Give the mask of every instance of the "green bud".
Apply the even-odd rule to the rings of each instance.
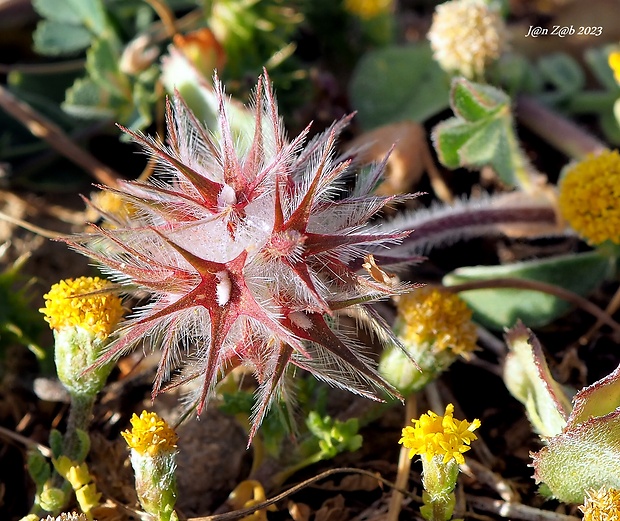
[[[66,498],[65,494],[62,489],[53,487],[47,489],[42,492],[39,498],[39,503],[42,508],[47,511],[52,512],[56,512],[62,509],[66,502]]]
[[[55,340],[55,358],[58,377],[71,395],[95,396],[104,386],[114,364],[110,363],[97,367],[93,367],[101,353],[106,342],[90,332],[79,327],[62,329],[54,332]]]

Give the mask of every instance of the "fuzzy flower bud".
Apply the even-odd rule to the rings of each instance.
[[[431,411],[421,415],[418,420],[412,419],[412,426],[403,427],[402,438],[398,441],[410,450],[410,458],[417,454],[422,456],[424,495],[423,493],[424,506],[420,508],[423,517],[431,521],[439,519],[450,519],[455,502],[454,491],[458,476],[459,469],[458,464],[464,464],[463,453],[470,449],[471,442],[476,440],[477,436],[472,432],[480,426],[480,422],[477,418],[470,423],[466,420],[457,420],[453,418],[454,407],[451,403],[446,406],[444,416],[440,416]],[[437,514],[442,511],[442,515]]]
[[[476,347],[477,335],[475,326],[471,320],[472,312],[460,297],[439,287],[425,286],[400,297],[398,303],[398,313],[394,325],[394,331],[406,350],[418,363],[419,369],[406,362],[406,358],[402,351],[395,346],[386,349],[382,355],[379,367],[379,372],[404,394],[410,394],[418,391],[444,371],[460,356],[467,358]]]
[[[176,449],[177,435],[162,418],[155,413],[143,411],[139,417],[135,413],[131,419],[132,429],[121,433],[131,450],[131,461],[135,476],[136,491],[143,509],[158,521],[168,521],[176,519],[174,508],[177,496],[176,478],[175,474],[176,466]]]
[[[40,309],[53,330],[55,339],[55,355],[58,377],[71,394],[95,396],[103,386],[112,367],[110,364],[85,372],[99,357],[108,337],[123,315],[123,310],[120,298],[110,292],[103,292],[112,286],[108,281],[95,277],[82,277],[77,279],[67,279],[53,285],[50,290],[44,297],[46,299],[45,308]]]
[[[469,79],[483,79],[486,68],[500,57],[506,46],[506,27],[500,14],[483,0],[451,0],[438,5],[435,10],[431,27],[428,36],[435,59],[445,71],[462,75]]]
[[[571,227],[592,245],[599,245],[606,241],[610,241],[616,244],[620,244],[620,153],[616,150],[603,152],[598,155],[590,155],[583,160],[568,169],[560,182],[559,205],[561,213]]]
[[[578,507],[584,514],[583,521],[620,521],[620,491],[616,489],[607,489],[603,487],[599,490],[591,490],[587,491],[583,506]]]
[[[115,339],[98,363],[104,363],[145,342],[147,347],[160,348],[162,354],[155,380],[154,395],[178,368],[178,383],[193,382],[191,400],[201,414],[222,374],[232,366],[243,365],[253,370],[259,385],[250,438],[254,435],[275,396],[291,396],[283,377],[292,366],[314,373],[319,379],[378,401],[386,394],[400,395],[368,362],[354,335],[338,324],[337,313],[351,307],[383,339],[392,333],[368,306],[371,302],[408,291],[409,285],[378,280],[358,269],[365,256],[408,235],[388,226],[380,228],[368,223],[386,204],[414,196],[380,196],[370,193],[384,172],[381,164],[363,176],[355,176],[350,161],[337,155],[336,140],[350,119],[346,117],[306,143],[309,128],[291,142],[286,137],[268,76],[260,77],[250,109],[244,109],[244,117],[250,116],[252,130],[236,139],[229,119],[242,112],[231,112],[222,85],[216,80],[214,92],[218,109],[217,128],[205,128],[178,95],[167,103],[167,144],[139,133],[123,129],[157,160],[159,173],[144,181],[122,182],[113,191],[138,209],[134,217],[122,226],[109,230],[99,228],[70,240],[71,247],[99,261],[116,282],[152,297],[115,332]]]

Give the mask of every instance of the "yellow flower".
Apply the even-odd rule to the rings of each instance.
[[[583,521],[620,521],[620,490],[614,489],[605,489],[604,487],[599,490],[587,490],[584,505],[578,508],[584,513]]]
[[[435,456],[440,456],[444,463],[454,460],[460,464],[464,463],[463,453],[469,450],[471,442],[478,438],[473,432],[480,426],[480,422],[477,418],[470,423],[466,420],[457,420],[453,419],[454,405],[450,403],[446,407],[444,416],[439,416],[431,410],[421,416],[418,420],[412,419],[413,426],[408,426],[402,429],[402,437],[398,442],[410,449],[409,458],[417,454],[425,456],[428,461]]]
[[[38,310],[45,315],[45,319],[53,330],[77,327],[84,329],[101,338],[105,338],[109,335],[123,315],[122,303],[120,298],[111,293],[96,293],[111,287],[111,283],[98,277],[81,277],[77,279],[67,279],[53,285],[48,293],[43,296],[46,300],[45,307]]]
[[[614,51],[609,54],[608,61],[610,67],[614,73],[614,77],[617,83],[620,84],[620,51]]]
[[[344,5],[345,10],[363,19],[371,19],[381,14],[387,13],[392,9],[393,1],[391,0],[345,0]]]
[[[173,452],[176,447],[178,437],[172,428],[170,428],[166,421],[159,417],[156,413],[152,412],[143,411],[139,418],[135,413],[131,419],[132,429],[121,433],[130,448],[141,454],[147,454],[152,457],[158,456],[160,454]]]
[[[580,162],[570,168],[560,182],[559,205],[561,213],[571,227],[592,245],[597,245],[609,240],[620,245],[620,155],[617,150],[603,152],[598,155],[590,155]]]
[[[428,36],[435,59],[445,71],[461,74],[469,79],[474,79],[483,77],[486,67],[500,57],[506,46],[505,36],[507,32],[504,22],[497,10],[491,8],[483,0],[452,0],[441,4],[436,7],[431,27]]]
[[[467,358],[469,353],[475,349],[477,337],[475,325],[471,321],[472,313],[463,300],[456,295],[443,289],[427,286],[415,290],[401,297],[398,304],[398,317],[403,327],[398,333],[404,343],[418,345],[427,344],[432,346],[433,351],[438,352],[449,349],[456,355],[460,355]]]

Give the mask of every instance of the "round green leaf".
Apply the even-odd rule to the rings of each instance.
[[[406,119],[421,122],[448,107],[449,99],[449,79],[432,58],[432,53],[428,44],[421,43],[416,45],[387,47],[367,54],[360,60],[354,72],[350,87],[350,97],[362,126],[367,129]]]
[[[39,23],[33,35],[34,45],[36,51],[41,54],[53,56],[71,54],[75,54],[85,49],[89,46],[93,36],[91,32],[83,26],[73,25],[61,22],[47,20]]]

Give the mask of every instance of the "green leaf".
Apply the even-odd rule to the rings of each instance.
[[[80,12],[76,10],[72,2],[65,0],[33,0],[32,4],[37,13],[43,17],[55,22],[62,22],[73,25],[82,25],[82,16]]]
[[[560,385],[553,378],[545,359],[540,343],[531,331],[524,327],[521,322],[506,333],[506,342],[509,349],[503,369],[503,378],[509,392],[526,407],[527,415],[535,430],[540,436],[553,436],[559,434],[566,426],[568,415],[572,408],[569,398]]]
[[[509,52],[502,55],[491,72],[492,75],[490,83],[503,87],[509,94],[514,95],[521,93],[537,93],[543,89],[543,82],[537,69],[530,63],[526,57],[516,53]]]
[[[556,102],[566,99],[583,89],[585,85],[585,76],[580,66],[572,57],[565,53],[556,53],[542,56],[536,65],[542,77],[555,88],[554,96]]]
[[[30,475],[37,487],[43,487],[51,475],[51,468],[45,457],[37,450],[30,450],[28,453],[27,464],[27,468]]]
[[[76,433],[78,442],[77,448],[75,450],[75,460],[79,463],[84,462],[90,450],[90,444],[91,446],[90,437],[88,432],[82,429],[76,429]]]
[[[50,447],[52,451],[53,457],[57,459],[63,454],[63,436],[60,431],[56,429],[52,429],[50,432],[49,441]]]
[[[510,181],[509,184],[519,184],[515,170],[515,163],[521,160],[513,157],[513,130],[510,122],[503,119],[491,121],[481,127],[459,150],[460,161],[466,164],[481,165],[487,164],[492,165],[495,171],[504,182]]]
[[[34,0],[33,5],[39,14],[51,21],[59,22],[63,22],[70,25],[81,26],[89,30],[90,33],[97,35],[102,35],[107,27],[106,10],[101,0]]]
[[[40,54],[54,56],[79,53],[89,46],[92,38],[91,32],[84,27],[55,21],[44,20],[38,24],[33,35],[34,45],[35,50]]]
[[[45,359],[47,353],[37,344],[36,340],[45,326],[42,315],[33,309],[29,280],[20,274],[20,270],[28,257],[24,256],[0,273],[0,356],[3,356],[8,345],[21,344],[27,347],[41,360]]]
[[[72,116],[84,119],[98,119],[113,118],[115,114],[115,110],[107,101],[107,97],[99,85],[88,78],[81,78],[76,80],[72,86],[67,90],[65,102],[62,105],[62,109]]]
[[[318,441],[320,452],[317,456],[317,460],[331,459],[345,450],[354,451],[360,448],[362,444],[362,436],[358,434],[359,424],[357,418],[352,418],[344,422],[332,419],[330,416],[321,416],[316,411],[311,411],[308,416],[306,423],[309,430]]]
[[[614,103],[612,111],[599,114],[599,120],[601,127],[606,139],[611,143],[617,146],[620,146],[620,98]]]
[[[366,130],[406,119],[421,122],[447,108],[448,104],[449,85],[447,76],[432,58],[432,53],[428,44],[423,43],[415,45],[387,47],[367,54],[360,60],[353,74],[349,89],[353,107],[358,113],[359,121]]]
[[[620,410],[616,410],[604,416],[591,418],[571,428],[567,428],[563,433],[548,440],[548,445],[533,456],[534,477],[537,482],[543,482],[555,498],[567,503],[583,503],[586,490],[605,488],[620,488]]]
[[[589,48],[584,51],[584,59],[587,64],[599,83],[607,90],[616,92],[620,91],[620,88],[615,80],[613,72],[608,62],[610,51],[606,46],[602,48]]]
[[[106,38],[95,40],[87,53],[86,65],[86,69],[91,79],[100,86],[103,90],[111,95],[126,99],[131,101],[131,89],[128,78],[119,70],[120,54],[120,47],[114,38]]]
[[[456,78],[453,83],[450,94],[451,106],[457,116],[469,122],[473,122],[490,117],[497,113],[502,107],[506,107],[510,105],[510,99],[506,94],[499,90],[486,85],[477,85],[477,88],[472,89],[470,83],[462,78]]]
[[[599,286],[609,273],[609,260],[597,252],[584,253],[561,256],[550,259],[534,260],[499,266],[477,266],[460,268],[446,275],[442,281],[447,287],[467,282],[505,278],[515,278],[539,281],[559,286],[583,296],[587,295]],[[474,313],[474,320],[491,329],[501,330],[506,327],[511,327],[520,319],[529,327],[538,327],[546,325],[570,310],[570,304],[559,298],[549,294],[532,290],[512,289],[481,289],[461,292],[460,296],[470,306]]]
[[[476,133],[485,123],[464,125],[456,117],[438,124],[435,128],[433,134],[434,145],[440,161],[444,166],[454,169],[458,168],[462,165],[459,151]]]
[[[515,134],[510,107],[510,99],[505,93],[491,86],[476,84],[462,78],[455,78],[452,83],[450,101],[456,117],[442,122],[435,126],[432,136],[440,162],[450,168],[462,167],[480,168],[486,165],[491,166],[505,184],[511,186],[517,185],[529,189],[532,184],[532,171],[525,156],[519,147],[517,138]]]
[[[568,427],[571,428],[587,420],[592,417],[602,416],[612,412],[620,407],[620,365],[612,373],[589,386],[582,389],[575,395],[573,402],[573,410],[568,420]]]
[[[75,71],[45,74],[31,73],[20,71],[11,71],[8,76],[7,81],[11,88],[11,92],[27,92],[32,95],[36,95],[50,100],[58,104],[64,100],[66,90],[84,70],[80,69]]]

